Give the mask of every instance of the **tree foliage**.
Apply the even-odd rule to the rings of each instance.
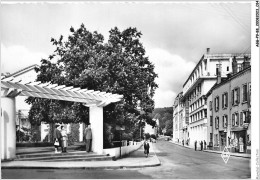
[[[162,133],[162,130],[165,129],[166,129],[166,133],[167,135],[171,135],[173,130],[173,108],[171,107],[165,107],[163,108],[155,108],[152,114],[153,118],[155,119],[159,119],[159,133]]]
[[[154,71],[154,66],[145,54],[145,50],[140,40],[142,34],[135,28],[128,28],[122,31],[116,27],[110,30],[108,41],[105,43],[103,35],[95,31],[90,33],[82,23],[79,29],[70,28],[70,34],[65,41],[62,35],[58,39],[50,38],[55,50],[47,59],[42,59],[40,67],[36,68],[36,72],[38,72],[37,81],[54,83],[56,84],[84,88],[111,93],[115,93],[123,95],[123,100],[118,103],[114,103],[109,105],[104,108],[104,119],[105,123],[114,124],[125,125],[130,128],[134,126],[141,119],[145,119],[147,123],[152,124],[154,123],[149,115],[154,110],[154,102],[152,98],[154,94],[155,90],[158,86],[155,82],[157,75]],[[49,123],[61,122],[65,123],[76,122],[89,122],[88,116],[89,109],[80,103],[71,102],[37,98],[30,97],[26,101],[32,105],[29,114],[29,119],[31,123],[38,124],[42,121]],[[141,115],[137,108],[138,102],[145,113]]]

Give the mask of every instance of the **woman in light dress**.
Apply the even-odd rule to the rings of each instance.
[[[61,126],[61,130],[62,142],[62,152],[66,153],[67,151],[67,133],[64,127],[65,126]]]

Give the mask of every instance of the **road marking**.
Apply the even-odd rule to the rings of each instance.
[[[221,155],[222,158],[225,163],[226,165],[228,161],[230,156],[230,152],[228,150],[226,146],[225,147]]]

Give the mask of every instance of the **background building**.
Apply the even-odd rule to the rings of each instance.
[[[199,141],[207,139],[207,110],[206,95],[216,82],[218,73],[222,78],[226,78],[228,73],[232,72],[232,59],[235,55],[236,57],[238,71],[240,71],[244,60],[244,54],[210,54],[210,50],[211,49],[207,48],[207,52],[201,58],[185,82],[183,86],[183,96],[182,100],[185,105],[185,118],[189,118],[188,127],[188,132],[190,140],[190,143],[194,143],[195,140]]]
[[[250,60],[245,56],[244,61],[241,66],[238,66],[235,56],[233,59],[233,72],[229,74],[227,78],[223,79],[219,76],[218,76],[216,84],[212,88],[207,95],[208,109],[208,116],[209,120],[208,129],[208,140],[210,144],[214,150],[223,150],[226,145],[232,152],[251,152],[251,125],[250,121],[251,107],[250,103],[251,95],[251,73]]]
[[[184,125],[183,122],[184,118],[183,113],[183,103],[181,101],[182,96],[182,92],[180,93],[179,93],[175,99],[173,107],[173,141],[177,141],[178,143],[178,140],[182,140],[184,138],[183,129]]]

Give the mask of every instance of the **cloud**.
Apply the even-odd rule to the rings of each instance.
[[[158,75],[159,76],[156,80],[159,86],[158,90],[156,90],[154,100],[155,98],[155,103],[156,107],[163,107],[172,106],[174,99],[178,93],[182,91],[182,87],[192,70],[195,66],[196,65],[195,63],[191,61],[187,61],[178,55],[172,54],[171,55],[168,51],[161,49],[156,48],[154,49],[147,49],[147,54],[149,54],[149,60],[155,64],[155,71]]]
[[[174,102],[174,98],[175,98],[177,94],[174,92],[170,90],[161,90],[159,87],[155,92],[154,101],[155,99],[155,108],[164,107],[172,107]]]
[[[7,47],[3,44],[1,44],[1,71],[2,73],[6,73],[7,72],[12,73],[28,66],[35,64],[40,64],[40,60],[43,58],[47,58],[47,55],[43,53],[39,52],[32,52],[23,46],[18,45]]]

